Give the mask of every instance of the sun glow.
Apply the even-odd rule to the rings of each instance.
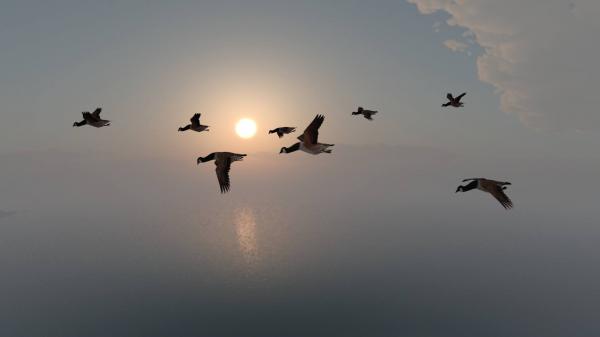
[[[244,118],[240,120],[236,123],[235,129],[236,133],[242,138],[247,139],[253,137],[256,133],[256,128],[257,130],[256,124],[252,119]]]

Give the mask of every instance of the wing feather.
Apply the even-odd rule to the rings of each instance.
[[[100,114],[102,110],[101,108],[97,108],[92,114],[94,117],[95,118],[99,120],[100,118]]]
[[[200,125],[200,119],[199,121],[201,114],[196,112],[190,120],[192,126],[197,127]]]
[[[229,173],[231,165],[231,158],[227,158],[223,160],[216,161],[216,172],[221,192],[221,193],[225,193],[229,191],[230,187],[230,182]]]
[[[502,206],[506,209],[509,209],[513,207],[513,204],[509,197],[505,194],[501,187],[497,185],[494,186],[494,187],[490,189],[490,193],[493,197],[499,201]]]
[[[297,138],[304,142],[306,146],[310,146],[318,143],[318,134],[319,136],[318,130],[322,124],[324,120],[324,115],[317,115],[305,130],[303,134]]]

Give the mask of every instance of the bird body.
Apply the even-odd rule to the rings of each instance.
[[[317,115],[310,124],[305,130],[303,134],[296,138],[301,141],[289,147],[282,147],[279,153],[290,153],[299,150],[303,151],[310,154],[316,155],[322,153],[330,153],[333,151],[328,148],[335,145],[333,144],[318,143],[318,130],[323,122],[325,117],[321,115]]]
[[[217,176],[221,192],[222,193],[227,193],[230,189],[230,181],[229,174],[230,168],[232,163],[236,161],[241,161],[247,154],[240,154],[229,152],[215,152],[210,154],[205,157],[198,157],[197,162],[198,166],[201,162],[202,163],[214,160],[216,167],[215,171]]]
[[[271,130],[269,130],[269,134],[276,133],[280,139],[281,138],[286,134],[290,134],[289,133],[295,132],[296,128],[294,127],[279,127]]]
[[[352,112],[352,115],[363,115],[366,119],[371,121],[373,120],[372,115],[374,115],[378,113],[378,111],[372,110],[363,109],[363,107],[358,107],[357,110],[358,111]]]
[[[100,114],[102,110],[101,108],[97,108],[94,112],[91,113],[87,111],[83,112],[82,111],[83,120],[80,122],[75,122],[72,127],[80,127],[85,125],[89,125],[98,128],[111,125],[109,120],[105,120],[100,117]]]
[[[466,92],[465,92],[456,97],[452,97],[454,96],[450,93],[447,93],[447,96],[448,102],[442,105],[442,107],[452,106],[457,108],[460,107],[464,106],[464,103],[461,102],[462,97],[466,95]]]
[[[195,113],[190,120],[191,123],[185,126],[178,129],[178,131],[185,131],[190,130],[198,132],[207,131],[211,131],[209,130],[208,129],[209,125],[201,125],[199,120],[201,115],[200,113]]]
[[[513,207],[513,203],[509,198],[504,192],[506,185],[511,185],[511,182],[505,182],[482,178],[471,178],[467,179],[464,179],[463,182],[470,181],[470,183],[466,185],[461,185],[457,187],[456,192],[466,192],[473,189],[477,189],[491,194],[505,209],[509,209]]]

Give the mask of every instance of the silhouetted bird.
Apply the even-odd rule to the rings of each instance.
[[[97,108],[93,113],[91,113],[87,111],[82,113],[84,119],[80,122],[75,122],[72,127],[80,127],[85,125],[89,125],[98,128],[111,125],[109,120],[104,120],[100,118],[100,114],[102,110],[101,108]]]
[[[276,133],[280,139],[281,137],[282,139],[283,135],[295,132],[296,128],[294,127],[281,127],[270,130],[269,129],[269,134]]]
[[[201,125],[199,120],[201,115],[200,113],[197,113],[193,115],[193,116],[190,120],[191,124],[179,128],[178,131],[186,131],[192,129],[190,130],[198,132],[207,131],[211,131],[207,129],[210,126],[205,125]]]
[[[455,98],[454,98],[451,93],[448,93],[447,96],[446,96],[449,101],[441,106],[444,107],[451,106],[456,107],[461,107],[465,105],[461,102],[460,101],[463,96],[466,95],[466,91]]]
[[[353,112],[352,111],[352,115],[361,115],[361,113],[364,117],[365,118],[371,121],[373,120],[371,116],[377,114],[378,112],[379,111],[368,110],[361,108],[363,107],[358,107],[357,111]]]
[[[299,150],[315,155],[322,153],[331,153],[332,150],[328,149],[330,147],[335,145],[333,144],[318,143],[318,130],[323,122],[325,117],[321,115],[317,115],[307,128],[305,130],[303,134],[298,137],[297,138],[301,141],[289,147],[282,147],[279,153],[290,153]]]
[[[229,173],[232,162],[237,161],[241,161],[247,154],[239,154],[228,152],[214,152],[205,157],[198,157],[197,162],[198,165],[205,162],[213,160],[215,161],[217,178],[220,186],[221,193],[225,193],[229,191],[230,187],[230,182]]]
[[[506,185],[511,185],[511,182],[503,182],[481,178],[471,178],[467,179],[464,179],[463,182],[470,181],[470,183],[466,185],[461,185],[457,187],[455,193],[460,192],[465,192],[474,189],[478,189],[485,192],[489,193],[500,202],[500,203],[505,209],[509,209],[513,207],[512,201],[508,197],[504,192]]]

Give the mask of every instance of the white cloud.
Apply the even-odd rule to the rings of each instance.
[[[472,32],[474,40],[484,49],[484,53],[476,59],[480,79],[495,86],[501,96],[500,104],[503,111],[517,114],[524,123],[535,128],[590,130],[600,128],[600,93],[598,89],[600,78],[600,46],[597,42],[600,35],[600,0],[576,0],[569,2],[562,0],[530,1],[522,0],[406,0],[415,4],[422,13],[427,14],[442,10],[450,14],[447,24],[463,27]]]
[[[449,39],[449,40],[444,41],[444,45],[448,48],[456,52],[464,52],[467,48],[468,50],[468,45],[466,44],[453,39]]]

